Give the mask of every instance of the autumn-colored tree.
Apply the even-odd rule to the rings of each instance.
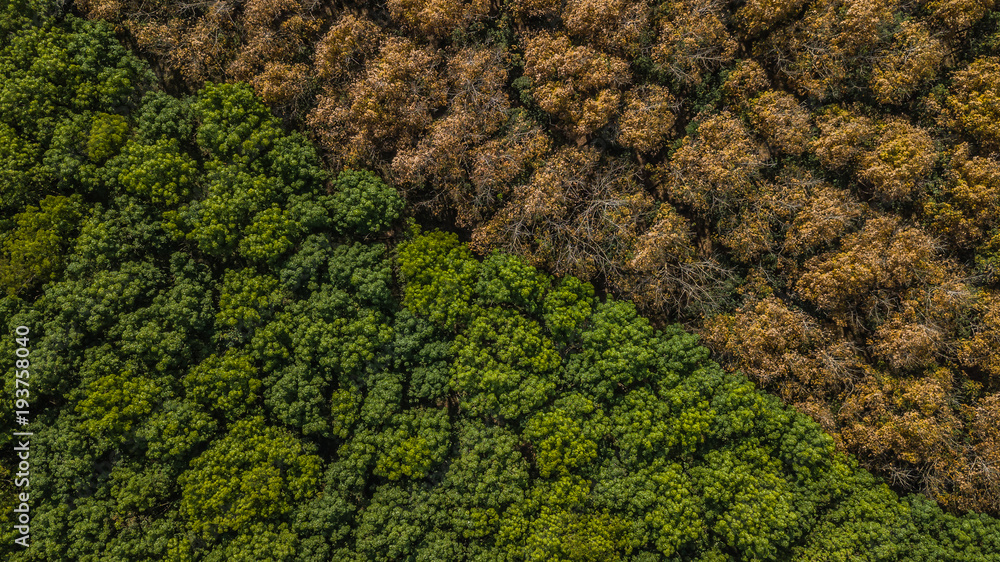
[[[929,220],[934,233],[961,249],[970,249],[983,243],[990,233],[1000,225],[1000,163],[995,158],[971,155],[969,143],[963,143],[952,151],[942,194],[928,201],[924,207],[924,212]]]
[[[317,106],[309,116],[309,124],[314,129],[322,144],[337,162],[355,165],[371,164],[378,161],[380,155],[412,146],[433,121],[433,113],[447,103],[447,83],[439,67],[441,61],[437,53],[429,49],[420,47],[408,39],[393,37],[382,42],[378,57],[366,65],[364,72],[342,89],[335,89],[320,96]]]
[[[740,103],[747,102],[770,87],[770,81],[764,68],[756,61],[752,59],[738,60],[722,85],[722,90],[730,101]]]
[[[937,152],[932,138],[926,130],[899,119],[891,119],[883,123],[876,123],[867,117],[836,106],[830,106],[817,118],[821,136],[812,143],[812,147],[822,164],[831,169],[848,169],[855,168],[858,179],[872,186],[879,197],[885,204],[902,203],[920,200],[922,185],[937,160]]]
[[[1000,380],[1000,359],[994,350],[1000,341],[1000,300],[994,292],[990,291],[984,294],[977,302],[978,313],[970,335],[957,341],[958,349],[958,358],[962,366],[971,369],[975,369],[987,374],[991,388]]]
[[[980,397],[974,409],[974,415],[969,432],[972,436],[974,445],[967,455],[969,461],[963,468],[963,472],[955,476],[962,481],[962,496],[971,497],[972,501],[963,502],[960,496],[958,501],[985,511],[1000,500],[1000,486],[996,474],[996,468],[1000,462],[1000,440],[993,429],[1000,420],[1000,394],[993,392]]]
[[[766,150],[752,138],[744,125],[727,111],[706,118],[698,124],[697,133],[684,138],[681,147],[674,153],[669,161],[657,168],[659,194],[674,203],[685,206],[704,216],[713,217],[729,213],[742,201],[754,192],[757,178],[768,157]]]
[[[827,410],[827,416],[817,416],[817,420],[831,431],[834,427],[828,399],[851,387],[861,368],[860,352],[847,341],[837,339],[805,312],[790,307],[775,296],[749,301],[731,315],[719,315],[707,320],[705,327],[705,339],[714,344],[756,383],[777,392],[788,402],[818,404]]]
[[[825,108],[817,115],[816,122],[821,134],[812,142],[812,148],[821,164],[828,169],[840,170],[854,164],[859,156],[866,147],[870,147],[875,131],[875,126],[871,119],[859,113],[858,108],[849,109],[834,105]]]
[[[946,467],[950,460],[960,455],[961,445],[958,439],[962,422],[946,401],[953,391],[954,374],[941,367],[916,378],[895,378],[870,370],[844,402],[839,415],[845,421],[841,433],[849,448],[863,454],[871,466],[887,472],[894,483],[905,486],[912,486],[917,483],[916,470],[938,471]],[[924,479],[923,485],[935,488],[936,479]]]
[[[597,151],[589,148],[565,148],[555,153],[535,171],[529,182],[516,188],[511,199],[488,223],[473,234],[473,244],[481,251],[499,248],[527,258],[534,264],[547,264],[557,272],[572,272],[586,278],[598,273],[607,274],[620,266],[623,257],[630,252],[653,205],[651,198],[643,191],[621,161],[601,161]]]
[[[434,121],[416,146],[400,151],[392,161],[392,169],[398,183],[412,189],[411,199],[419,199],[418,193],[426,193],[431,186],[435,194],[423,203],[438,210],[444,205],[449,205],[458,210],[460,222],[465,224],[481,221],[496,205],[495,190],[474,179],[470,190],[470,172],[474,175],[477,151],[495,152],[486,146],[508,121],[510,103],[503,91],[507,78],[507,71],[502,52],[496,49],[466,49],[449,57],[447,72],[449,87],[449,113]]]
[[[958,335],[968,329],[969,323],[982,314],[983,306],[980,296],[974,288],[957,279],[948,279],[937,285],[915,287],[902,295],[899,306],[875,331],[870,340],[872,354],[886,364],[894,374],[928,368],[944,359],[954,362],[960,349],[955,343]]]
[[[655,154],[664,147],[665,143],[671,136],[671,130],[676,120],[676,110],[679,104],[665,87],[653,85],[635,87],[626,93],[624,110],[619,118],[618,133],[618,143],[635,150],[640,161],[645,154]]]
[[[607,52],[613,52],[621,56],[635,56],[641,53],[643,36],[648,30],[651,13],[651,5],[646,1],[615,0],[608,2],[593,0],[568,0],[561,16],[564,25],[571,35]]]
[[[842,97],[856,82],[856,73],[869,67],[865,62],[872,51],[890,38],[898,2],[820,0],[809,5],[802,17],[773,32],[758,47],[761,56],[769,60],[779,72],[787,78],[798,93],[819,100]]]
[[[609,280],[618,288],[629,292],[637,302],[654,309],[676,312],[691,311],[697,308],[711,309],[716,306],[722,295],[719,289],[731,275],[731,271],[718,262],[715,256],[707,256],[697,252],[692,225],[668,203],[661,203],[658,212],[652,219],[650,226],[639,236],[627,268],[619,275],[613,277]]]
[[[450,36],[453,32],[462,30],[473,23],[482,19],[489,14],[492,5],[486,0],[389,0],[388,5],[389,11],[397,21],[428,36],[444,38]]]
[[[475,198],[462,198],[463,204],[458,206],[459,220],[464,223],[468,216],[471,225],[491,217],[494,210],[502,206],[520,180],[543,162],[551,150],[552,139],[544,133],[540,125],[528,117],[524,111],[514,111],[500,136],[476,148],[471,156],[470,180],[475,190]]]
[[[514,16],[515,20],[522,24],[530,18],[552,18],[559,15],[562,7],[562,2],[558,0],[525,0],[527,1],[509,2],[505,2],[505,7]]]
[[[995,0],[932,0],[926,4],[934,20],[951,33],[960,33],[967,30],[995,7]]]
[[[182,19],[173,11],[180,6],[165,5],[166,13],[155,19],[142,18],[139,9],[135,12],[123,11],[119,17],[125,20],[141,49],[164,61],[166,67],[179,73],[183,80],[196,86],[207,80],[222,78],[235,57],[239,43],[237,24],[233,17],[234,6],[229,2],[219,2],[214,4],[198,6],[196,13],[198,17],[193,19]],[[119,7],[113,3],[102,2],[95,5],[95,15],[104,13],[101,9],[102,4]]]
[[[846,236],[838,250],[807,260],[804,272],[795,285],[796,292],[832,318],[838,324],[844,326],[857,325],[883,314],[900,292],[915,283],[941,281],[946,270],[944,263],[936,259],[937,247],[933,239],[919,229],[902,225],[898,219],[890,216],[869,218],[860,232]]]
[[[308,97],[311,92],[309,70],[309,66],[303,63],[293,63],[268,62],[264,65],[264,69],[250,80],[251,85],[265,103],[269,104],[277,112],[288,115],[300,114],[307,105]]]
[[[352,74],[363,68],[364,64],[377,53],[384,33],[375,23],[365,17],[346,12],[332,24],[329,30],[315,45],[315,58],[314,69],[318,76],[332,85],[341,85]]]
[[[870,86],[880,103],[899,103],[905,100],[918,88],[936,76],[947,52],[945,44],[939,39],[932,35],[930,30],[920,22],[903,22],[894,37],[892,46],[886,51],[885,57],[878,61],[870,79]]]
[[[722,217],[714,224],[717,231],[716,238],[729,253],[731,257],[739,262],[748,264],[759,261],[762,256],[773,254],[777,248],[779,230],[792,214],[794,202],[785,202],[781,188],[771,183],[761,182],[751,197],[742,202],[740,209]]]
[[[542,33],[525,38],[524,50],[525,54],[524,77],[530,80],[531,96],[541,109],[556,119],[577,142],[585,142],[588,136],[606,125],[619,110],[621,98],[620,89],[631,81],[631,76],[625,60],[607,55],[587,46],[574,46],[566,35]]]
[[[301,65],[304,61],[295,60],[306,47],[316,41],[323,22],[311,13],[313,5],[309,0],[249,0],[242,7],[242,17],[238,20],[241,40],[238,54],[226,70],[227,75],[239,80],[252,81],[269,67],[273,68],[278,65],[288,66],[297,63]]]
[[[687,261],[693,252],[693,235],[689,222],[670,205],[665,203],[660,206],[650,228],[639,238],[630,266],[636,270],[643,271],[655,269],[671,261]]]
[[[801,256],[810,254],[832,243],[853,228],[855,222],[862,217],[864,208],[848,191],[837,189],[827,183],[818,180],[810,174],[800,178],[790,174],[778,183],[781,205],[792,208],[794,215],[784,235],[782,243],[782,251],[793,256]]]
[[[743,32],[748,36],[754,36],[764,33],[798,13],[808,4],[808,0],[795,0],[786,2],[773,0],[750,0],[742,5],[735,13],[735,19]]]
[[[179,76],[188,86],[200,86],[204,81],[233,78],[251,83],[287,116],[301,117],[312,91],[312,85],[304,70],[309,59],[302,55],[318,38],[325,21],[315,10],[315,3],[308,0],[252,0],[245,2],[225,0],[213,3],[188,4],[170,1],[149,5],[138,1],[78,0],[76,5],[91,17],[111,20],[132,35],[140,48],[158,58],[161,74],[171,79]]]
[[[722,3],[715,0],[679,0],[667,3],[656,25],[658,33],[651,54],[652,61],[664,72],[683,84],[699,84],[704,79],[704,75],[726,65],[732,61],[737,48],[737,43],[727,30],[727,16]]]
[[[862,154],[858,165],[857,176],[861,180],[872,185],[877,195],[887,203],[909,202],[915,199],[920,200],[921,188],[937,157],[933,140],[926,131],[900,120],[892,120],[878,127],[879,135],[876,139],[873,149]]]
[[[727,250],[730,257],[744,264],[756,264],[765,256],[775,260],[774,267],[785,270],[784,275],[792,278],[796,270],[795,259],[833,244],[839,236],[851,229],[863,212],[863,207],[847,191],[836,189],[816,177],[807,170],[788,166],[772,181],[758,181],[752,194],[736,201],[736,207],[729,213],[721,216],[715,224],[716,238]]]
[[[996,109],[1000,106],[1000,57],[983,57],[972,62],[966,68],[955,73],[953,77],[952,92],[947,100],[956,120],[962,130],[987,147],[993,150],[1000,150],[1000,110]]]
[[[783,153],[800,156],[808,147],[811,135],[810,115],[793,96],[782,92],[770,90],[756,97],[750,102],[751,120],[755,127],[761,133],[771,146]]]

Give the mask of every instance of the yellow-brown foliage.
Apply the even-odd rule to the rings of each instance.
[[[763,193],[758,197],[754,197],[751,204],[743,208],[742,212],[733,214],[722,219],[718,224],[718,240],[728,251],[731,257],[742,263],[748,264],[755,263],[763,255],[772,253],[776,246],[775,222],[777,218],[775,211],[779,210],[773,206],[774,201],[772,197]]]
[[[930,171],[937,157],[933,140],[927,132],[904,121],[894,119],[882,125],[873,150],[864,152],[859,160],[857,175],[859,179],[874,187],[875,192],[883,201],[891,203],[912,201],[920,195],[923,183]]]
[[[232,7],[224,2],[219,2],[210,6],[201,17],[192,21],[175,18],[157,21],[130,20],[127,24],[134,35],[139,48],[163,60],[166,66],[177,70],[186,81],[195,84],[223,76],[237,49],[236,23],[231,16]]]
[[[620,161],[601,161],[600,154],[591,148],[566,147],[557,151],[535,171],[528,183],[515,188],[510,201],[485,225],[473,233],[473,247],[482,253],[497,248],[525,257],[535,264],[545,264],[558,274],[570,274],[588,279],[599,272],[605,275],[620,267],[625,257],[632,253],[641,230],[654,208],[654,202],[635,180],[635,172]]]
[[[755,181],[761,168],[767,160],[766,152],[752,138],[740,120],[724,111],[706,118],[701,122],[695,135],[685,137],[682,145],[673,155],[671,159],[656,169],[661,196],[704,214],[724,213],[732,208],[756,189]]]
[[[526,39],[524,46],[525,58],[524,75],[532,80],[532,95],[539,107],[561,123],[572,136],[582,139],[606,125],[619,110],[621,98],[620,89],[631,80],[628,63],[622,59],[605,54],[586,46],[573,46],[567,36],[542,32]]]
[[[893,44],[876,64],[870,80],[870,86],[880,103],[898,103],[907,99],[916,89],[936,76],[947,52],[945,44],[931,33],[925,25],[919,22],[903,22],[894,37]]]
[[[754,192],[740,203],[741,211],[721,218],[716,226],[718,240],[729,250],[730,256],[743,263],[754,264],[764,255],[774,255],[780,259],[779,267],[796,266],[781,253],[794,257],[835,241],[861,213],[860,206],[845,192],[840,191],[817,179],[805,169],[788,168],[772,182],[758,182]]]
[[[302,0],[249,0],[244,6],[240,24],[243,44],[225,73],[237,80],[252,81],[255,76],[278,63],[291,63],[299,53],[315,42],[322,26],[322,21],[312,16],[308,7],[309,2]]]
[[[676,119],[675,110],[680,104],[666,88],[656,85],[643,85],[628,91],[625,96],[625,108],[619,120],[618,135],[618,142],[627,147],[634,149],[640,154],[653,154],[664,148],[665,142],[672,137],[671,131]]]
[[[80,11],[86,14],[91,18],[112,21],[116,22],[121,20],[126,9],[126,3],[121,0],[77,0],[73,3]]]
[[[507,77],[507,70],[502,52],[496,49],[479,47],[464,49],[449,58],[447,71],[449,94],[448,113],[432,123],[415,147],[402,149],[393,160],[391,166],[397,182],[405,187],[417,187],[431,183],[438,197],[458,210],[461,224],[481,220],[484,211],[495,207],[497,202],[493,199],[498,192],[475,183],[470,192],[469,172],[477,155],[477,148],[490,141],[506,122],[510,104],[503,90]]]
[[[687,262],[693,258],[693,239],[690,223],[671,206],[664,202],[660,207],[651,227],[639,237],[632,260],[629,265],[632,269],[642,272],[653,271],[673,262]]]
[[[969,430],[973,445],[967,453],[967,462],[957,470],[953,470],[953,480],[958,483],[951,502],[957,509],[969,509],[979,511],[992,511],[1000,502],[1000,434],[997,430],[1000,425],[1000,393],[991,393],[979,400],[972,409],[973,415]]]
[[[549,18],[559,15],[562,5],[562,0],[510,0],[505,2],[505,6],[520,24],[529,18]]]
[[[812,144],[812,148],[821,164],[827,169],[838,170],[853,164],[875,134],[875,126],[871,119],[857,113],[838,106],[829,106],[818,114],[816,119],[820,132],[819,136]]]
[[[639,306],[675,317],[679,315],[691,315],[698,311],[718,310],[727,299],[726,288],[734,276],[733,270],[725,266],[713,254],[680,261],[672,259],[662,263],[657,267],[638,269],[612,269],[608,278],[609,286],[617,292],[629,294]]]
[[[807,4],[809,0],[748,0],[735,12],[735,20],[746,35],[753,36],[769,30],[777,24],[782,22],[797,13]]]
[[[925,471],[924,489],[933,495],[941,494],[938,486],[962,454],[962,421],[949,403],[954,391],[954,374],[947,368],[929,369],[923,376],[912,378],[895,378],[871,369],[844,401],[839,416],[842,421],[841,436],[849,450],[868,460],[866,464],[889,475],[898,485],[911,486],[917,483],[918,471]]]
[[[407,39],[392,37],[382,43],[378,58],[367,65],[364,73],[347,85],[344,92],[335,90],[319,97],[318,107],[308,116],[308,123],[336,162],[349,165],[371,165],[379,152],[393,152],[413,145],[432,123],[434,112],[447,104],[448,84],[440,71],[441,59],[439,54],[427,48],[420,47]]]
[[[742,203],[742,211],[725,217],[716,225],[719,240],[736,260],[749,264],[756,263],[760,257],[770,254],[781,258],[780,267],[792,267],[784,273],[789,276],[796,267],[786,257],[796,258],[815,252],[836,242],[840,236],[849,230],[863,214],[864,208],[848,191],[837,189],[802,169],[790,169],[771,182],[760,183],[755,192]]]
[[[931,11],[932,17],[949,31],[954,32],[959,32],[967,29],[980,20],[989,10],[994,8],[996,4],[995,0],[932,0],[927,3],[927,8]]]
[[[637,56],[641,49],[641,38],[649,26],[651,6],[648,1],[620,0],[568,0],[562,14],[562,21],[569,33],[603,50],[629,56]]]
[[[550,151],[551,139],[543,133],[541,127],[524,116],[523,112],[516,112],[501,137],[490,141],[475,149],[472,155],[470,179],[475,191],[475,197],[466,199],[458,208],[458,217],[461,224],[481,224],[491,216],[491,212],[498,206],[502,205],[517,183],[518,178],[542,163]]]
[[[728,99],[734,102],[746,102],[770,87],[770,81],[764,68],[756,61],[752,59],[737,61],[734,68],[728,75],[722,88]]]
[[[782,29],[774,31],[760,47],[774,63],[775,67],[786,76],[798,93],[821,101],[831,96],[841,97],[846,88],[845,82],[856,65],[866,62],[864,58],[875,48],[888,39],[898,1],[894,0],[886,2],[874,0],[818,0],[807,8],[802,18],[792,22]]]
[[[750,106],[752,123],[771,146],[786,154],[799,155],[808,150],[811,134],[810,114],[794,96],[780,91],[768,90],[752,100]]]
[[[275,93],[275,69],[282,65],[304,64],[299,55],[314,44],[322,27],[323,21],[312,13],[313,2],[309,0],[223,0],[189,5],[167,2],[150,5],[136,0],[122,1],[113,12],[124,20],[122,25],[131,32],[140,48],[156,57],[169,69],[177,71],[189,84],[197,86],[207,80],[232,79],[257,82],[268,88],[271,95]],[[88,3],[86,9],[95,8],[94,15],[108,12],[108,7],[98,3]],[[296,94],[278,95],[285,103]]]
[[[251,79],[251,85],[264,102],[279,108],[288,108],[295,110],[304,107],[305,98],[308,94],[310,79],[308,66],[304,64],[266,63],[264,71]]]
[[[935,234],[949,241],[958,248],[970,249],[982,243],[990,232],[1000,225],[1000,162],[994,158],[970,155],[970,144],[964,143],[954,150],[940,200],[927,202],[923,208]]]
[[[682,82],[696,84],[701,82],[705,73],[723,66],[732,61],[737,48],[737,43],[728,32],[726,26],[726,15],[723,2],[716,0],[676,0],[666,4],[665,15],[658,21],[658,35],[652,50],[652,60],[661,69]]]
[[[921,370],[932,367],[936,363],[949,361],[957,358],[956,335],[960,325],[976,315],[981,308],[976,292],[968,285],[957,279],[948,279],[940,284],[924,287],[918,286],[903,293],[898,309],[885,322],[878,326],[869,342],[875,357],[887,364],[895,372]]]
[[[486,0],[388,0],[387,5],[391,14],[395,19],[411,29],[417,30],[423,35],[440,38],[449,36],[455,31],[466,27],[472,23],[485,17],[490,11],[490,3]]]
[[[790,307],[774,296],[747,302],[733,314],[715,316],[705,321],[704,340],[728,357],[733,368],[742,370],[749,378],[761,386],[779,394],[787,401],[809,401],[815,404],[822,404],[850,387],[854,378],[859,371],[861,360],[856,351],[847,341],[838,340],[828,333],[808,314]]]
[[[957,121],[963,130],[992,150],[1000,150],[1000,57],[984,57],[974,61],[965,69],[955,73],[953,78],[952,91],[948,101]]]
[[[958,357],[963,367],[978,370],[989,377],[994,387],[1000,384],[1000,324],[1000,296],[992,292],[986,292],[977,304],[979,313],[973,326],[971,336],[958,341]]]
[[[788,176],[783,183],[787,186],[782,197],[786,205],[794,210],[794,215],[784,236],[782,251],[793,256],[807,255],[835,241],[848,230],[863,215],[863,207],[848,191],[837,189],[827,183],[818,181],[808,175],[802,178]]]
[[[345,12],[330,28],[323,38],[318,41],[315,47],[315,71],[320,78],[330,83],[338,83],[346,79],[349,74],[358,70],[371,57],[377,53],[384,34],[376,24],[366,18]]]
[[[882,216],[868,219],[861,231],[845,237],[839,249],[810,259],[805,263],[805,271],[795,284],[796,293],[827,314],[838,324],[844,326],[855,325],[883,314],[892,301],[906,288],[917,282],[935,283],[942,279],[945,265],[935,260],[936,246],[934,240],[919,229],[905,226],[895,217]]]
[[[904,316],[897,313],[888,321],[879,326],[875,333],[872,347],[875,354],[895,370],[908,370],[934,365],[943,343],[944,333],[934,325],[922,322],[907,322]]]

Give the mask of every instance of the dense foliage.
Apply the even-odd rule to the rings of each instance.
[[[289,133],[247,85],[209,83],[190,96],[172,96],[154,88],[145,66],[111,39],[108,26],[67,16],[57,21],[17,3],[4,14],[0,123],[25,156],[1,161],[26,179],[0,209],[4,294],[0,299],[5,335],[18,325],[31,326],[31,548],[14,545],[14,455],[2,456],[2,541],[4,559],[105,561],[428,560],[998,560],[1000,522],[984,514],[951,515],[922,495],[899,496],[836,447],[819,423],[708,359],[710,352],[678,324],[656,328],[628,302],[598,295],[592,284],[571,275],[551,276],[522,258],[497,250],[479,259],[455,234],[421,229],[402,220],[403,198],[376,174],[357,168],[326,172],[313,145],[299,133]],[[924,233],[887,216],[870,220],[810,270],[818,287],[829,264],[859,262],[855,274],[876,288],[907,275],[947,275],[935,256],[921,251]],[[563,146],[546,174],[576,171],[620,187],[622,169],[609,168],[598,150]],[[919,396],[947,378],[940,368],[927,378],[907,379],[900,392],[927,416],[945,415]],[[784,309],[810,349],[841,353],[805,313]],[[754,377],[794,378],[801,363],[752,363],[768,355],[746,355]],[[718,171],[694,161],[705,152],[696,141],[676,147],[709,190]],[[755,318],[745,309],[713,320],[744,339],[756,332],[737,323],[769,318],[766,307]],[[725,119],[701,125],[704,136],[733,142],[715,148],[733,151],[748,133],[733,134]],[[660,233],[684,232],[685,218],[666,204],[656,212]],[[521,4],[514,21],[552,17],[552,6]],[[573,56],[584,75],[607,63],[585,49]],[[0,416],[13,419],[14,377],[6,377]],[[815,298],[833,315],[848,299],[815,289]],[[614,96],[613,83],[596,80],[588,99]],[[648,242],[644,259],[654,260],[670,247]],[[652,86],[633,95],[646,100],[671,95]],[[556,48],[564,39],[538,35],[537,49]],[[474,19],[491,8],[470,6],[453,17]],[[3,337],[0,355],[12,358],[15,340]],[[912,433],[927,427],[900,413]],[[0,449],[12,450],[10,432],[0,435]],[[918,134],[901,125],[888,138]],[[897,249],[915,252],[914,266]],[[760,307],[783,305],[770,297]]]
[[[479,256],[504,249],[555,275],[573,274],[636,304],[661,321],[681,320],[702,333],[728,369],[745,371],[758,385],[812,416],[867,467],[890,478],[899,489],[922,491],[957,512],[971,509],[1000,513],[1000,443],[993,428],[1000,413],[1000,365],[991,351],[1000,343],[1000,268],[1000,51],[1000,15],[993,0],[851,1],[591,0],[326,2],[313,0],[228,0],[199,4],[176,1],[76,0],[86,15],[114,22],[173,87],[196,87],[206,80],[246,80],[277,113],[308,128],[334,170],[344,165],[372,169],[405,194],[412,212],[465,228]]]

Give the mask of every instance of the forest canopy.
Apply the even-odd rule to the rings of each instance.
[[[719,2],[391,2],[375,7],[260,1],[190,5],[89,0],[77,6],[90,20],[33,0],[18,0],[0,11],[0,267],[4,357],[15,356],[15,326],[30,326],[31,547],[14,544],[15,456],[0,462],[5,560],[346,560],[998,560],[998,364],[992,352],[1000,326],[1000,297],[995,296],[997,147],[991,112],[998,84],[993,3],[941,2],[892,5],[746,2],[736,9]],[[5,377],[0,416],[14,420],[15,378]],[[0,450],[16,446],[8,431]]]
[[[886,2],[823,0],[722,2],[717,0],[520,2],[444,1],[345,2],[226,0],[211,3],[77,0],[75,6],[88,17],[111,22],[172,90],[192,92],[208,81],[246,81],[271,109],[315,140],[327,169],[370,169],[405,197],[411,217],[460,232],[480,258],[504,250],[555,276],[572,275],[635,305],[659,326],[678,321],[701,334],[728,371],[743,371],[759,386],[818,421],[843,450],[902,490],[924,493],[956,513],[972,510],[1000,514],[1000,452],[993,425],[998,415],[998,364],[989,350],[997,346],[1000,256],[1000,119],[1000,14],[993,0]]]

